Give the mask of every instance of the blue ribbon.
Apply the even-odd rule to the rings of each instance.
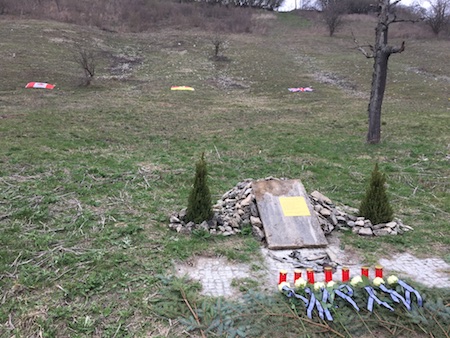
[[[282,290],[288,298],[294,297],[302,300],[307,308],[307,316],[312,320],[312,312],[316,306],[319,313],[319,317],[324,320],[324,314],[328,320],[332,321],[333,319],[328,309],[324,309],[319,301],[309,287],[305,289],[305,293],[311,295],[309,300],[305,297],[296,293],[294,289],[286,286],[283,286]],[[325,293],[327,294],[323,296],[324,301],[328,301],[328,292]]]
[[[286,291],[285,295],[289,298],[292,297],[294,297],[303,301],[306,307],[310,301],[305,297],[296,293],[294,289],[291,288],[284,285],[282,289],[282,291]]]
[[[379,288],[384,292],[389,294],[392,300],[397,303],[400,303],[400,299],[401,300],[405,307],[409,310],[411,310],[411,308],[410,303],[406,301],[404,297],[403,297],[394,290],[391,289],[387,289],[385,285],[384,284],[380,284]]]
[[[374,301],[378,304],[383,306],[387,308],[392,311],[394,311],[394,310],[390,305],[385,302],[380,300],[375,294],[375,292],[373,288],[369,286],[364,287],[364,288],[369,295],[368,304],[367,303],[367,308],[371,313],[373,310],[373,305]]]
[[[416,297],[419,308],[423,306],[423,300],[419,292],[403,281],[402,280],[398,280],[398,284],[404,288],[405,290],[405,294],[406,302],[409,304],[411,304],[411,293],[414,293]]]
[[[326,304],[330,295],[329,292],[325,289],[323,289],[322,300],[323,303]],[[333,321],[333,318],[328,308],[326,307],[324,311],[328,321]]]
[[[307,306],[307,315],[311,320],[312,316],[312,312],[316,304],[316,299],[314,294],[311,290],[310,288],[305,288],[305,293],[309,294],[310,296],[309,303]],[[320,315],[323,320],[323,313],[321,314],[319,310],[319,317]]]
[[[348,285],[347,284],[344,284],[340,285],[338,289],[340,290],[342,289],[346,289],[349,297],[352,297],[354,292],[352,288]]]
[[[353,296],[353,290],[347,285],[341,285],[338,289],[334,291],[336,295],[337,295],[348,302],[354,307],[356,311],[359,311],[360,309],[351,297]],[[345,293],[339,290],[346,289],[348,294],[345,294]]]

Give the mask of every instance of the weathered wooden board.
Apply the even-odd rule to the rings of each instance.
[[[269,249],[294,249],[306,247],[323,247],[328,244],[317,217],[303,185],[299,180],[269,180],[263,181],[253,182],[252,186],[260,216],[264,229]]]

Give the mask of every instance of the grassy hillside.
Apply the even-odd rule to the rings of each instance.
[[[183,327],[172,323],[169,309],[163,317],[152,305],[165,283],[159,276],[172,274],[173,262],[201,253],[243,260],[256,259],[258,244],[250,237],[201,239],[172,233],[166,227],[170,213],[186,206],[198,156],[204,151],[209,168],[210,188],[215,200],[244,178],[283,177],[301,179],[308,191],[319,190],[337,203],[358,207],[375,162],[386,175],[394,214],[416,230],[405,235],[370,239],[343,234],[343,245],[355,247],[370,265],[380,257],[404,250],[425,257],[432,255],[449,259],[450,231],[449,157],[450,149],[450,70],[447,59],[450,41],[407,37],[406,52],[390,58],[389,79],[383,110],[382,144],[366,145],[368,95],[370,87],[372,64],[353,45],[352,30],[360,41],[372,41],[372,19],[349,16],[343,29],[331,39],[321,25],[292,14],[268,14],[263,12],[253,17],[256,34],[222,35],[202,30],[164,30],[136,34],[112,33],[91,28],[46,21],[2,19],[0,23],[1,46],[0,71],[0,285],[1,291],[0,336],[37,337],[68,337],[183,336]],[[82,71],[73,60],[82,47],[96,51],[97,74],[91,87],[79,87]],[[54,91],[23,89],[30,80],[57,84]],[[213,61],[213,38],[220,38],[227,61]],[[401,43],[410,28],[394,29],[392,43]],[[313,86],[313,93],[289,93],[288,87]],[[194,86],[195,92],[170,92],[171,85]]]

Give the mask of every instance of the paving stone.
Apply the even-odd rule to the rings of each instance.
[[[198,257],[192,266],[184,264],[178,265],[176,271],[177,275],[182,276],[186,274],[191,278],[199,281],[202,285],[202,294],[215,297],[222,297],[233,298],[238,297],[240,293],[238,289],[231,286],[233,279],[251,278],[257,280],[264,291],[276,292],[280,270],[288,270],[288,281],[293,285],[294,268],[292,264],[283,261],[283,257],[288,257],[292,250],[272,250],[262,247],[261,251],[264,261],[259,270],[254,272],[248,264],[229,262],[223,257]],[[450,265],[438,258],[419,259],[408,253],[402,253],[389,259],[385,258],[380,259],[378,263],[384,268],[384,276],[394,274],[401,278],[408,278],[429,287],[450,288]],[[339,241],[328,245],[327,252],[332,251],[333,255],[339,257],[339,262],[332,279],[337,281],[341,280],[342,266],[350,268],[350,277],[359,275],[363,264],[339,248]],[[305,257],[316,255],[324,249],[309,248],[307,249],[299,249]],[[323,273],[315,273],[316,281],[324,281]],[[373,266],[369,272],[369,278],[375,278]],[[303,274],[307,273],[302,269]]]

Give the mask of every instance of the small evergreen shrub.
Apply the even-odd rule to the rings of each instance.
[[[213,216],[210,190],[207,184],[207,169],[206,162],[204,158],[204,153],[202,153],[201,159],[197,162],[196,166],[196,170],[193,189],[190,194],[188,201],[188,205],[186,213],[186,221],[189,222],[191,221],[197,224],[199,224],[205,221],[210,220]]]
[[[373,224],[386,223],[392,221],[393,217],[393,211],[390,205],[385,188],[385,177],[379,170],[377,162],[371,175],[371,180],[366,192],[365,196],[362,201],[359,210],[360,216],[370,220]]]

